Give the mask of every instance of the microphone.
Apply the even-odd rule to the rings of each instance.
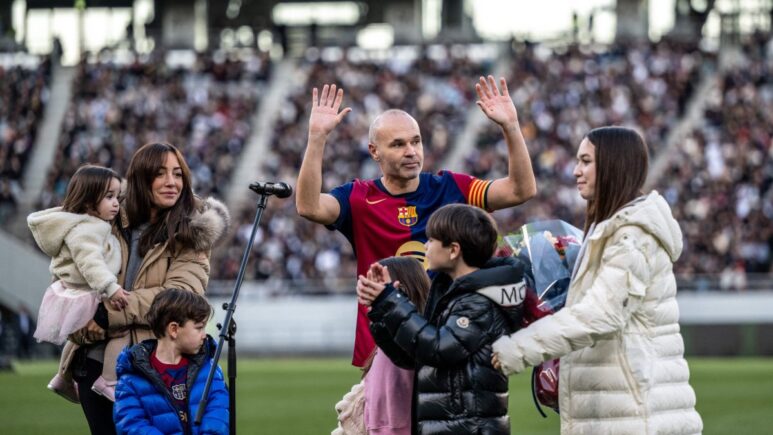
[[[264,195],[274,195],[279,198],[286,198],[292,195],[292,187],[286,183],[282,182],[259,182],[255,181],[248,187],[256,193]]]

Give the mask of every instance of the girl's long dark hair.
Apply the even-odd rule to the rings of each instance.
[[[648,169],[648,148],[641,135],[632,129],[623,127],[602,127],[591,130],[586,137],[595,147],[594,155],[596,170],[595,191],[592,199],[588,201],[586,212],[586,218],[584,230],[586,234],[591,225],[606,220],[626,204],[642,194],[642,189],[646,180]]]
[[[156,244],[164,242],[168,240],[170,249],[174,251],[179,243],[183,246],[193,246],[193,236],[190,226],[190,216],[194,209],[194,195],[192,190],[190,170],[184,158],[177,148],[168,143],[150,143],[141,147],[133,156],[127,172],[127,188],[125,200],[125,205],[130,228],[135,228],[146,223],[150,223],[149,227],[142,233],[139,243],[139,253],[142,257]],[[178,200],[172,207],[165,209],[158,209],[153,202],[152,183],[163,165],[168,153],[174,154],[178,160],[182,173],[183,185]],[[152,208],[156,208],[157,214],[154,222],[150,222]]]

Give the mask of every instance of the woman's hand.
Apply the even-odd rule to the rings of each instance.
[[[501,370],[501,364],[498,358],[498,354],[497,353],[493,353],[492,355],[491,362],[494,369],[502,371]]]
[[[505,335],[497,339],[492,345],[492,351],[491,364],[497,370],[508,376],[523,372],[526,368],[526,362],[524,357],[516,343],[518,343],[513,339],[513,335],[509,336]]]
[[[72,333],[68,338],[70,340],[79,345],[89,345],[106,339],[106,331],[101,327],[92,319],[82,328]]]
[[[87,324],[84,328],[86,333],[86,337],[93,342],[104,340],[106,336],[106,331],[101,327],[92,319]]]

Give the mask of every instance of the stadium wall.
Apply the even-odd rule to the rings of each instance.
[[[345,355],[351,352],[354,336],[356,308],[354,295],[320,296],[259,296],[254,283],[245,283],[234,316],[237,323],[237,351],[244,354],[261,355]],[[692,293],[683,295],[678,298],[681,314],[681,321],[687,354],[713,356],[760,355],[773,356],[773,290],[753,293]],[[214,335],[218,333],[214,325],[225,317],[221,304],[229,300],[223,297],[209,298],[216,309],[209,332]]]
[[[50,260],[31,246],[1,230],[0,233],[0,303],[14,311],[18,310],[22,305],[31,313],[37,313],[41,299],[46,289],[51,282],[51,276],[48,270]]]

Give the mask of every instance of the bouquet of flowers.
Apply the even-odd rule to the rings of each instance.
[[[527,289],[525,301],[524,327],[538,319],[554,313],[563,308],[566,301],[570,280],[579,252],[583,235],[581,230],[561,220],[537,221],[524,225],[516,232],[503,236],[499,244],[498,255],[511,255],[518,258],[530,267],[531,276],[527,278]],[[546,416],[539,405],[543,404],[558,412],[558,381],[559,359],[545,362],[534,368],[532,375],[532,390],[536,406],[541,414]]]

